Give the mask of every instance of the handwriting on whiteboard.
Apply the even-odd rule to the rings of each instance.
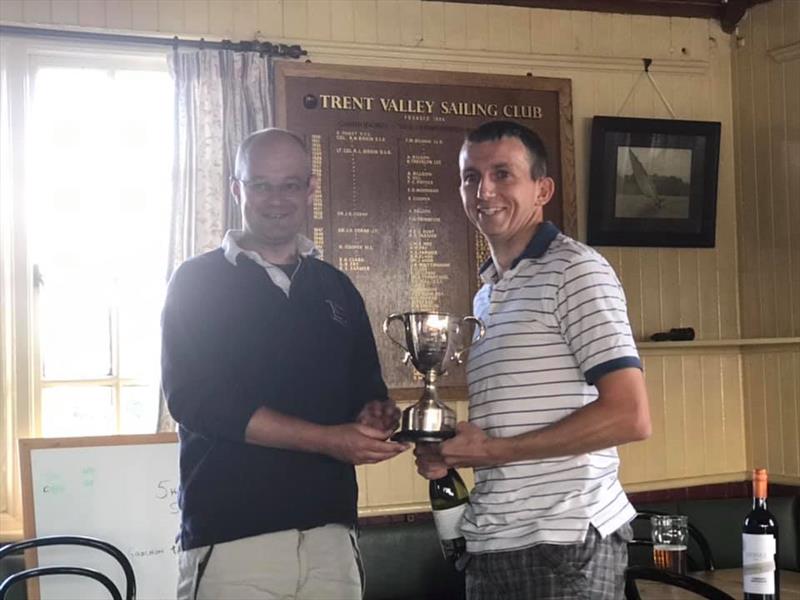
[[[167,503],[171,514],[178,514],[180,511],[178,504],[178,486],[174,481],[166,479],[165,480],[161,480],[157,483],[155,495],[156,499],[163,500]]]

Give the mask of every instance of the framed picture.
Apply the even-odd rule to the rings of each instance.
[[[715,243],[716,204],[720,130],[720,122],[625,118],[595,116],[592,125],[591,164],[587,238],[589,245],[616,246],[712,247]]]

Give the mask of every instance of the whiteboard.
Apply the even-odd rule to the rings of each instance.
[[[23,494],[24,535],[26,539],[48,535],[88,535],[112,543],[128,557],[133,566],[140,600],[174,600],[176,596],[177,574],[177,548],[175,540],[179,530],[178,487],[178,446],[176,434],[166,434],[71,438],[20,439],[20,454]],[[53,546],[26,553],[26,566],[67,565],[94,568],[110,577],[117,585],[124,597],[124,575],[116,560],[101,551],[77,546]],[[109,594],[100,584],[88,579],[72,576],[48,576],[31,582],[29,598],[47,600],[107,600]]]

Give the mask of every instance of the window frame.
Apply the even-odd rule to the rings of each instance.
[[[122,387],[141,380],[120,376],[117,343],[113,344],[112,376],[82,380],[42,380],[36,316],[37,297],[34,279],[34,267],[30,247],[25,185],[27,165],[32,164],[26,137],[32,106],[33,81],[38,67],[57,66],[119,69],[168,70],[167,58],[171,48],[131,44],[113,44],[56,40],[4,33],[0,38],[0,162],[0,307],[0,453],[0,542],[22,539],[22,507],[19,468],[18,439],[41,436],[41,394],[44,387],[67,383],[75,386],[102,385],[114,387],[117,429],[120,423],[119,410]],[[112,337],[118,334],[115,324],[111,333]]]

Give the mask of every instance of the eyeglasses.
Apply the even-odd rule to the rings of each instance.
[[[263,180],[258,180],[248,181],[240,180],[240,183],[246,187],[250,192],[262,196],[275,194],[281,197],[296,197],[305,193],[308,189],[308,182],[304,182],[300,180],[289,180],[276,185]]]

